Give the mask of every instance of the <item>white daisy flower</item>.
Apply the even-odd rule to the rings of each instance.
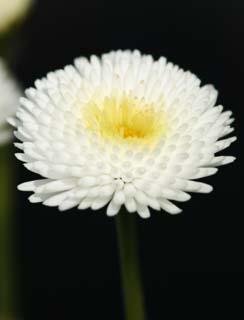
[[[0,34],[7,31],[11,26],[22,18],[23,18],[30,6],[32,2],[32,0],[0,0]]]
[[[234,157],[215,154],[229,146],[236,138],[223,138],[233,131],[230,111],[223,112],[223,106],[215,106],[218,92],[210,85],[200,87],[200,80],[192,73],[184,71],[177,66],[169,62],[163,57],[155,61],[151,55],[144,55],[137,51],[117,51],[102,55],[101,59],[96,56],[91,56],[90,61],[83,57],[76,59],[74,66],[70,65],[61,70],[47,74],[47,78],[35,81],[35,88],[26,89],[26,98],[21,99],[16,118],[11,120],[12,125],[17,126],[16,137],[22,142],[15,145],[22,151],[15,156],[25,162],[25,167],[45,178],[19,185],[19,190],[35,192],[30,198],[30,202],[41,202],[48,206],[58,206],[60,210],[66,210],[76,206],[80,209],[99,209],[107,205],[107,216],[115,216],[123,204],[129,212],[136,212],[145,219],[150,216],[149,207],[175,214],[181,211],[172,201],[188,201],[192,192],[207,193],[212,191],[212,186],[195,180],[217,173],[218,166],[232,162]]]
[[[7,118],[14,115],[16,112],[17,107],[19,103],[19,99],[21,95],[21,93],[17,83],[13,78],[9,72],[5,64],[0,57],[0,145],[4,144],[10,141],[12,137],[12,128],[10,128],[6,121]]]

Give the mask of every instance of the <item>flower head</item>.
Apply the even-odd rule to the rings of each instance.
[[[32,0],[10,0],[12,1],[6,0],[0,0],[0,34],[6,32],[13,24],[21,19],[26,13],[32,2]]]
[[[150,216],[149,206],[157,211],[162,209],[172,214],[180,213],[180,209],[171,201],[186,201],[190,199],[190,192],[209,193],[213,187],[195,180],[217,173],[216,167],[234,161],[233,157],[215,155],[220,151],[227,148],[236,138],[223,138],[233,131],[231,111],[223,112],[223,106],[215,106],[218,92],[210,85],[200,87],[200,81],[194,74],[184,71],[177,66],[167,62],[163,56],[157,62],[149,55],[143,55],[138,51],[117,51],[102,55],[101,59],[93,55],[89,60],[83,57],[75,60],[75,66],[67,66],[63,69],[48,74],[46,78],[36,81],[35,88],[26,90],[26,98],[22,98],[16,118],[11,121],[17,128],[16,136],[22,142],[15,145],[22,150],[16,156],[25,163],[25,167],[45,178],[21,184],[18,189],[35,192],[30,198],[30,202],[42,202],[48,206],[59,206],[60,211],[75,207],[82,209],[91,208],[95,210],[107,206],[107,215],[112,216],[118,213],[123,204],[129,212],[136,212],[145,219]]]
[[[14,115],[16,111],[21,93],[16,81],[11,76],[4,62],[0,58],[0,145],[8,142],[12,137],[12,129],[8,125],[6,121],[7,118]]]

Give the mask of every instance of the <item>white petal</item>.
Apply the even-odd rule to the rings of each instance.
[[[162,209],[169,213],[173,215],[176,214],[178,214],[182,212],[182,210],[180,209],[171,202],[165,199],[160,199],[160,202],[159,200]]]
[[[110,197],[102,198],[101,196],[100,198],[98,197],[99,198],[95,199],[91,206],[92,209],[94,210],[98,210],[104,207],[111,199]]]
[[[77,200],[71,199],[66,199],[68,200],[64,200],[59,206],[59,210],[62,211],[64,211],[68,210],[77,206],[79,202]]]
[[[140,217],[141,217],[145,219],[149,218],[150,216],[150,212],[147,206],[145,205],[144,205],[137,203],[137,211]]]
[[[71,191],[64,191],[66,192],[62,192],[50,197],[46,200],[45,200],[43,204],[47,206],[53,207],[58,206],[69,196],[70,192]]]
[[[36,192],[39,193],[47,193],[58,192],[68,190],[76,186],[76,180],[74,179],[64,179],[66,180],[62,180],[52,181],[45,184],[43,184],[36,188]]]
[[[45,179],[39,179],[41,180],[36,180],[23,183],[19,185],[18,186],[18,190],[23,191],[35,191],[36,189],[37,188],[49,182],[51,180]]]
[[[190,195],[180,190],[178,190],[168,189],[164,188],[161,193],[162,197],[166,198],[167,199],[183,202],[188,201],[191,197]]]
[[[136,212],[137,208],[137,205],[135,200],[133,199],[135,198],[127,198],[125,202],[125,206],[128,212]]]
[[[108,206],[107,208],[107,212],[106,212],[108,216],[113,216],[117,215],[121,207],[121,205],[116,204],[112,201],[111,201]]]
[[[124,204],[125,200],[125,195],[123,191],[122,190],[120,191],[115,192],[113,199],[114,204],[118,206],[122,206],[120,205]]]

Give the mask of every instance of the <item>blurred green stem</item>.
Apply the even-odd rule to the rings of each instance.
[[[13,169],[11,165],[11,158],[10,147],[1,147],[0,150],[0,319],[8,318],[13,316],[14,311],[13,284],[13,263],[12,259],[13,245],[13,239],[12,210],[12,204],[14,200],[11,192],[12,186],[12,181]]]
[[[138,248],[137,237],[136,218],[135,214],[130,214],[124,209],[119,212],[116,218],[118,241],[120,257],[120,261],[122,280],[124,300],[126,320],[145,320],[144,300],[142,287],[141,280]]]

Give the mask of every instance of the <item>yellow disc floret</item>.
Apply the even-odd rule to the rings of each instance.
[[[165,126],[164,116],[162,111],[156,111],[154,104],[146,103],[144,99],[139,99],[129,94],[123,94],[121,97],[115,95],[101,99],[91,99],[91,101],[84,106],[82,114],[83,122],[85,127],[107,138],[121,139],[136,142],[149,142],[153,140],[164,132],[166,125]]]

